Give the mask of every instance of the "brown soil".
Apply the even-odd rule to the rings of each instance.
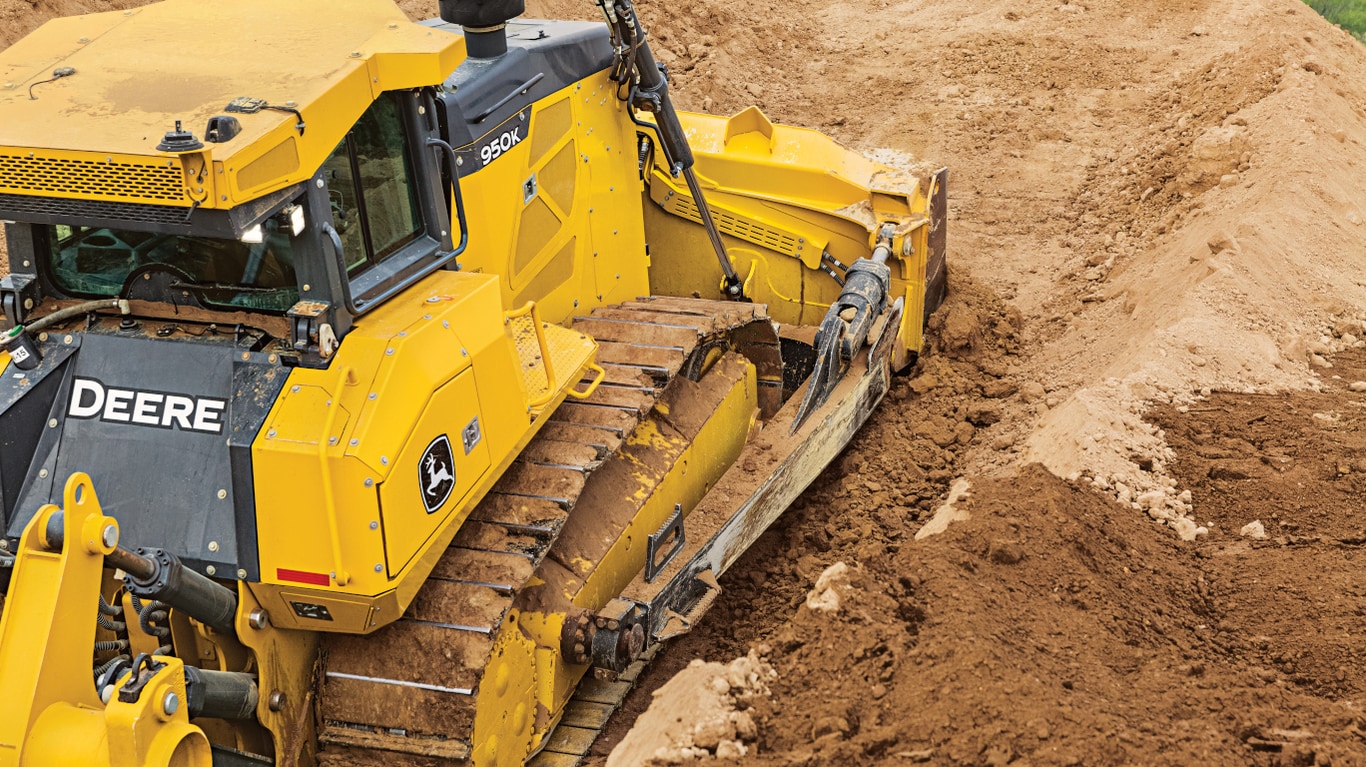
[[[1366,378],[1366,266],[1366,50],[1295,0],[970,0],[960,3],[787,0],[639,2],[682,107],[729,114],[755,102],[774,120],[816,127],[887,162],[950,166],[952,298],[935,319],[932,347],[849,450],[728,575],[707,622],[663,652],[597,750],[599,765],[662,684],[696,657],[725,663],[757,647],[779,673],[754,708],[759,734],[740,764],[1366,764],[1366,723],[1360,716],[1363,589],[1356,554],[1366,537],[1355,510],[1366,486],[1366,427],[1353,382]],[[56,13],[123,7],[136,2],[0,0],[0,48]],[[837,561],[853,571],[838,613],[816,613],[803,605],[816,578]],[[957,508],[969,517],[922,541],[913,539],[960,477],[972,487]],[[588,0],[529,0],[529,15],[596,18]],[[404,0],[410,15],[433,15],[435,3]],[[1269,537],[1243,538],[1239,529],[1258,519]]]
[[[923,435],[982,402],[971,395],[998,379],[985,372],[1011,357],[1013,330],[980,287],[959,281],[946,316],[972,309],[984,317],[976,350],[936,348],[926,361],[939,385],[921,395],[927,374],[900,382],[879,418],[740,564],[722,579],[723,595],[705,624],[662,654],[598,750],[604,754],[649,701],[647,693],[693,657],[725,660],[758,647],[779,672],[770,697],[755,704],[760,736],[743,765],[938,764],[1226,764],[1293,765],[1366,763],[1366,724],[1356,703],[1366,679],[1359,669],[1363,565],[1355,558],[1366,532],[1357,512],[1366,473],[1366,396],[1346,387],[1366,375],[1366,353],[1343,353],[1321,393],[1215,394],[1193,406],[1161,406],[1148,414],[1177,455],[1169,469],[1192,496],[1196,517],[1211,532],[1188,544],[1148,517],[1098,494],[1089,483],[1067,482],[1035,463],[1006,478],[979,480],[958,507],[969,518],[924,541],[912,540],[942,493],[961,446],[943,449]],[[833,562],[845,562],[856,573],[839,614],[823,615],[802,606],[819,574]],[[1267,540],[1244,539],[1238,530],[1258,517],[1267,526]]]

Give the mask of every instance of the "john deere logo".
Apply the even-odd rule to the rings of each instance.
[[[451,494],[455,486],[455,470],[452,450],[447,436],[443,434],[432,441],[426,449],[420,462],[419,471],[420,488],[427,513],[433,513],[443,506]]]

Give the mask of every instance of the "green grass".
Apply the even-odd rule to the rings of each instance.
[[[1308,5],[1332,23],[1344,28],[1359,40],[1366,42],[1366,0],[1305,0]]]

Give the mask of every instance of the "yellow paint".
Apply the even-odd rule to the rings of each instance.
[[[481,418],[479,390],[474,379],[479,371],[467,370],[439,388],[431,397],[431,401],[409,439],[393,459],[398,479],[381,484],[381,526],[385,531],[386,557],[390,574],[399,574],[432,532],[431,516],[424,507],[421,460],[423,454],[431,443],[444,437],[448,439],[455,462],[455,487],[450,497],[461,500],[478,483],[490,465],[488,441],[481,437],[468,451],[462,446],[461,430]]]
[[[816,325],[840,293],[840,286],[820,268],[824,252],[847,267],[871,252],[879,224],[892,222],[898,229],[892,261],[891,300],[904,295],[907,303],[898,342],[902,353],[921,350],[925,261],[927,253],[929,193],[917,180],[846,149],[816,131],[771,123],[760,111],[752,107],[730,118],[684,113],[681,117],[696,156],[698,176],[737,272],[744,275],[748,298],[768,305],[771,316],[784,323]],[[651,254],[650,285],[657,294],[719,297],[722,274],[684,180],[671,177],[658,151],[649,178],[645,223]]]
[[[211,5],[192,0],[167,0],[135,10],[90,14],[51,21],[0,53],[0,192],[166,205],[228,208],[309,178],[379,93],[437,84],[465,58],[463,36],[411,23],[390,0],[291,0],[288,14],[273,0],[239,0]],[[203,138],[209,117],[224,114],[228,102],[243,96],[300,109],[307,127],[299,136],[294,115],[271,110],[237,115],[243,131],[233,139],[182,157],[155,150],[162,137],[180,119],[183,128]],[[75,68],[75,75],[34,87],[31,101],[28,88],[64,65]],[[220,47],[230,47],[233,67],[223,68]],[[136,51],[136,66],[129,65],[129,51]],[[204,176],[184,171],[206,167]]]
[[[673,513],[675,504],[681,504],[686,516],[737,457],[746,440],[757,413],[757,377],[753,365],[745,361],[742,372],[694,440],[684,448],[669,470],[654,487],[636,492],[647,500],[605,557],[593,570],[573,599],[574,606],[596,610],[618,595],[644,567],[647,536],[656,532]],[[646,420],[637,433],[654,431],[652,421]]]
[[[252,448],[262,582],[257,594],[281,626],[362,634],[398,618],[458,526],[544,420],[531,418],[532,399],[524,382],[524,365],[500,298],[500,279],[492,275],[440,271],[363,317],[342,344],[328,370],[294,368]],[[542,398],[547,416],[592,362],[597,345],[580,334],[554,325],[541,335],[557,370],[551,377],[557,388]],[[445,435],[455,461],[455,488],[442,506],[428,513],[421,499],[419,463],[428,445]],[[340,606],[331,622],[301,618],[289,605],[293,601]],[[282,570],[317,574],[329,580],[326,588],[291,580]],[[462,434],[477,418],[479,440],[466,452]]]
[[[672,459],[663,476],[640,474],[641,485],[630,491],[632,497],[645,502],[624,530],[610,531],[616,541],[600,562],[580,563],[588,571],[585,580],[571,579],[544,612],[520,612],[516,633],[531,638],[538,650],[532,659],[536,669],[535,702],[547,713],[535,724],[533,749],[550,730],[587,667],[567,665],[559,652],[561,630],[568,610],[575,608],[597,611],[622,592],[644,569],[648,535],[657,531],[674,511],[674,504],[680,503],[687,515],[738,456],[746,440],[757,411],[757,378],[754,366],[733,354],[734,366],[717,365],[709,375],[726,375],[734,382],[690,445],[665,436],[653,419],[643,420],[629,439],[632,443],[653,445]],[[485,703],[482,691],[476,716],[475,744],[494,729],[480,729],[506,720],[498,715],[503,704]],[[499,734],[504,741],[522,735],[509,729]]]
[[[537,646],[521,627],[520,612],[514,609],[506,617],[493,647],[479,691],[479,705],[476,711],[474,726],[473,761],[480,767],[522,767],[531,749],[533,725],[536,721],[537,688],[541,671],[537,663]]]
[[[178,658],[160,658],[166,664],[148,683],[137,702],[123,704],[115,695],[107,705],[101,702],[91,681],[90,654],[96,631],[91,611],[100,590],[104,556],[115,548],[104,541],[107,528],[117,532],[117,521],[104,515],[89,476],[76,472],[65,483],[62,508],[49,503],[39,510],[20,538],[13,578],[0,624],[0,686],[6,690],[5,716],[0,717],[0,767],[87,767],[168,765],[175,753],[177,767],[211,767],[210,744],[202,731],[188,722],[183,666]],[[63,545],[57,551],[44,533],[50,518],[63,513]],[[178,696],[179,707],[167,714],[161,704],[169,692]]]
[[[261,692],[256,712],[258,721],[270,732],[273,741],[277,767],[290,767],[311,763],[311,755],[315,747],[313,700],[313,669],[320,636],[314,632],[279,630],[271,620],[264,628],[253,628],[247,621],[254,608],[263,607],[246,583],[238,583],[239,607],[235,625],[239,639],[249,648],[257,662],[258,688]],[[285,703],[277,712],[270,706],[270,695],[276,691],[283,692]],[[270,615],[275,616],[280,610],[271,610]]]
[[[529,122],[530,140],[518,143],[493,163],[461,180],[469,221],[478,222],[478,231],[461,260],[462,270],[501,273],[504,306],[513,307],[534,300],[544,320],[561,324],[598,306],[631,300],[650,293],[641,205],[642,182],[638,178],[635,129],[624,106],[614,95],[616,86],[601,72],[535,103]],[[524,183],[535,176],[537,193],[526,200]]]

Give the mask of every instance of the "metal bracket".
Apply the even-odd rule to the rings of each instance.
[[[645,579],[647,583],[653,582],[668,565],[682,550],[686,544],[682,508],[681,504],[676,504],[674,512],[656,533],[650,534],[647,539],[647,556],[645,566]],[[672,547],[660,560],[659,555],[661,547],[672,540]]]
[[[880,319],[884,324],[871,346],[869,354],[869,362],[870,366],[883,363],[892,356],[893,343],[898,337],[904,305],[904,297],[898,297]]]
[[[332,328],[326,321],[331,307],[330,303],[322,301],[300,300],[286,313],[290,321],[292,348],[301,355],[304,366],[321,367],[335,352],[338,343]]]
[[[121,703],[136,703],[139,699],[143,690],[146,686],[166,664],[157,661],[150,655],[146,653],[141,653],[134,659],[131,672],[127,682],[118,691],[118,698]]]
[[[32,309],[36,306],[41,298],[38,281],[31,275],[10,274],[0,280],[0,310],[3,310],[3,317],[0,317],[0,329],[7,329],[12,326],[24,323]]]

